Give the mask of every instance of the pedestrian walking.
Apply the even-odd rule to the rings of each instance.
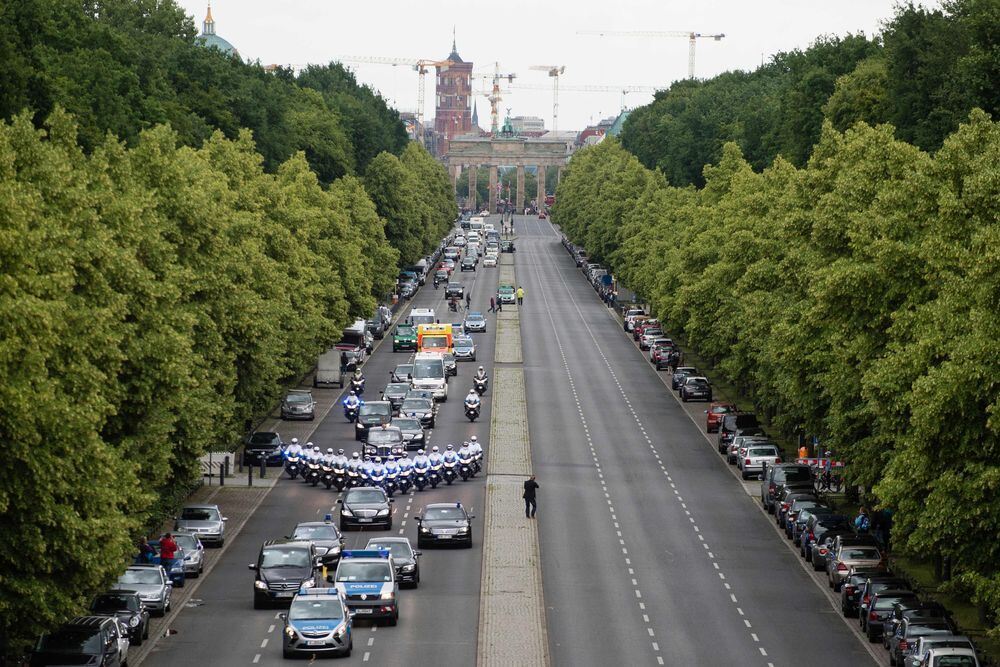
[[[465,302],[466,310],[470,310],[469,309],[471,305],[471,294],[472,293],[468,292],[465,295]]]
[[[854,525],[857,533],[862,534],[867,533],[870,527],[870,519],[866,507],[860,507],[858,516],[854,519]]]
[[[489,313],[490,312],[495,312],[496,310],[496,302],[495,297],[491,296],[490,301]]]
[[[502,312],[502,300],[498,298],[497,297],[496,304],[496,311],[497,313]]]
[[[173,538],[171,533],[167,532],[160,541],[160,564],[168,574],[169,573],[177,552],[178,546]]]
[[[523,494],[523,498],[525,502],[525,508],[526,518],[534,518],[537,509],[536,492],[539,486],[534,475],[532,475],[525,481],[523,485],[524,490]]]
[[[524,291],[523,287],[519,286],[517,290],[517,299],[518,305],[522,305],[523,303]]]
[[[148,542],[147,538],[144,536],[140,538],[138,545],[138,562],[143,563],[151,563],[155,555],[155,551],[151,545]]]

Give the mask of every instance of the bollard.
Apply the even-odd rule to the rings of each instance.
[[[253,486],[253,468],[252,464],[247,466],[248,474],[248,486],[251,487]]]
[[[260,467],[259,478],[263,480],[266,476],[266,469],[267,463],[266,456],[262,456],[260,459]]]
[[[230,472],[230,458],[227,454],[224,459],[224,476],[229,476]]]
[[[220,463],[219,470],[219,482],[220,486],[225,486],[225,468],[223,463]]]

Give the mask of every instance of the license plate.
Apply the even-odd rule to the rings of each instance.
[[[356,614],[371,614],[373,610],[370,608],[356,608],[355,611]]]
[[[361,523],[371,523],[373,519],[369,518],[360,518],[359,521]]]
[[[285,598],[292,597],[295,595],[295,591],[282,591],[276,593],[275,596],[281,598]]]
[[[309,646],[321,646],[325,644],[326,642],[322,640],[311,640],[307,642],[308,647]]]
[[[453,537],[450,535],[437,535],[438,539],[450,539]]]

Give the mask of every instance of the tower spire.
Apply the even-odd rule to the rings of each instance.
[[[207,11],[203,26],[203,35],[211,35],[215,34],[215,24],[211,9],[211,0],[208,0],[207,5]]]
[[[453,23],[453,45],[452,52],[457,52],[456,31],[456,27]]]

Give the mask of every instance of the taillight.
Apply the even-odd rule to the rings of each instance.
[[[898,647],[900,651],[908,651],[909,647],[908,643],[906,639],[901,639],[900,638]]]
[[[776,458],[774,462],[775,464],[779,464],[782,463],[782,459],[779,457],[780,458]]]
[[[869,620],[873,621],[878,620],[878,615],[876,611],[872,610],[869,614]]]
[[[787,511],[790,506],[790,503],[788,502],[782,502],[782,509]]]
[[[769,484],[769,492],[773,494],[776,489],[776,485],[773,482]]]
[[[853,585],[845,585],[844,584],[843,589],[846,594],[850,594],[854,592],[855,588]],[[842,566],[838,566],[838,570],[840,570]],[[846,566],[843,568],[846,569]]]
[[[815,536],[813,532],[811,530],[808,536],[808,540],[811,541],[815,539]]]
[[[862,602],[864,604],[868,604],[870,600],[870,597],[867,593],[866,595],[864,595]]]
[[[752,461],[748,458],[746,459],[745,460],[745,465],[747,466],[752,465],[751,462]]]
[[[821,547],[819,550],[819,555],[824,555],[828,553],[828,549],[824,547]]]
[[[844,563],[838,563],[837,568],[838,572],[845,572],[849,569],[848,568]],[[849,588],[853,589],[853,586]]]

